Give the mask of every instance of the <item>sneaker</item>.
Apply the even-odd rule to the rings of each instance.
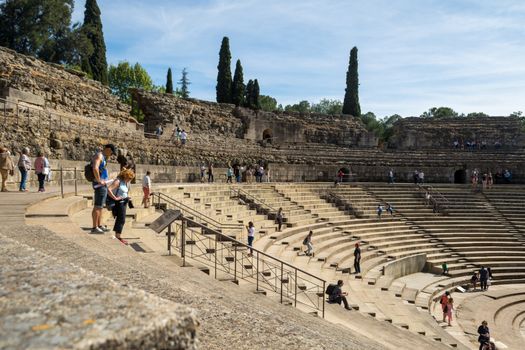
[[[92,228],[90,232],[92,234],[102,234],[105,232],[99,227],[94,227],[96,228]]]
[[[103,232],[109,232],[110,230],[105,226],[98,226],[98,230],[99,229]]]
[[[122,244],[127,245],[128,245],[128,242],[121,238],[118,238],[118,239]]]

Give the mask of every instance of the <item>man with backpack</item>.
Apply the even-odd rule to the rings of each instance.
[[[344,285],[343,280],[338,280],[337,285],[331,284],[327,288],[326,292],[329,296],[329,302],[332,303],[336,303],[340,305],[342,302],[344,305],[345,309],[349,310],[353,310],[352,309],[349,305],[347,300],[346,297],[348,294],[347,292],[343,292],[342,289],[343,283]]]
[[[108,144],[104,146],[103,150],[97,153],[92,160],[86,167],[85,171],[86,179],[92,181],[92,185],[94,190],[93,202],[92,219],[93,225],[91,231],[92,234],[100,234],[108,231],[102,227],[101,222],[102,210],[105,206],[107,195],[107,182],[109,179],[109,174],[107,168],[107,162],[110,157],[116,153],[116,147],[112,144]],[[91,173],[88,171],[91,167]]]

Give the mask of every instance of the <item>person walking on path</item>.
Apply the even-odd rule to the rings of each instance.
[[[37,175],[39,186],[38,192],[45,192],[45,188],[44,185],[46,177],[49,173],[50,171],[50,165],[48,160],[44,155],[43,151],[39,151],[35,160],[34,165],[36,175]]]
[[[252,256],[253,252],[252,246],[253,248],[253,243],[255,236],[255,230],[253,222],[250,221],[248,224],[247,228],[248,234],[248,244],[250,251],[251,252],[247,255],[250,256]]]
[[[205,182],[205,178],[206,168],[204,164],[202,164],[200,170],[200,179],[201,183],[204,183]]]
[[[454,301],[452,297],[449,297],[445,308],[446,312],[446,315],[448,326],[451,326],[452,317],[452,313],[454,310]]]
[[[489,274],[487,269],[483,266],[482,265],[479,271],[479,278],[481,291],[486,291],[487,289],[487,282],[489,278]]]
[[[355,274],[359,274],[361,273],[360,266],[361,254],[361,250],[359,244],[360,243],[355,243],[354,256],[354,268]]]
[[[31,163],[28,155],[29,153],[29,148],[25,147],[20,155],[18,162],[18,166],[20,173],[21,176],[19,190],[21,192],[27,192],[28,190],[26,187],[26,183],[28,174],[31,169]]]
[[[94,190],[93,203],[94,204],[92,212],[92,225],[91,233],[96,234],[100,234],[106,231],[101,225],[102,210],[105,206],[108,192],[107,183],[109,176],[107,168],[107,163],[109,158],[116,153],[116,147],[112,144],[108,144],[104,146],[103,150],[97,153],[93,158],[91,162],[94,180],[92,184]]]
[[[209,183],[213,183],[214,182],[213,165],[211,162],[208,167],[208,181]]]
[[[338,280],[337,285],[333,288],[332,292],[329,297],[329,301],[333,303],[336,303],[340,305],[342,302],[344,305],[345,309],[349,310],[353,309],[349,306],[346,296],[349,294],[348,293],[342,291],[342,287],[344,283],[343,280]]]
[[[383,208],[381,204],[380,203],[376,209],[378,219],[381,219],[382,214],[383,210]]]
[[[226,183],[228,183],[232,184],[233,172],[233,170],[231,166],[228,166],[227,172],[226,176],[227,174],[227,179]]]
[[[129,195],[129,185],[131,181],[135,176],[134,172],[130,169],[124,169],[119,174],[115,180],[107,187],[107,193],[113,202],[112,209],[112,213],[115,218],[115,222],[113,230],[115,233],[115,237],[121,242],[126,245],[128,244],[121,236],[125,223],[127,207],[130,200]]]
[[[14,174],[14,164],[9,152],[6,148],[2,147],[0,147],[0,172],[2,180],[1,191],[2,192],[8,192],[6,185],[7,179],[8,181],[8,176],[13,176]]]
[[[392,168],[391,168],[388,173],[388,184],[394,184],[394,173]]]
[[[393,216],[394,209],[393,206],[391,206],[388,202],[387,205],[386,211],[389,213],[390,213],[391,216]]]
[[[148,208],[150,205],[151,185],[152,184],[151,179],[151,174],[149,170],[148,170],[143,178],[142,182],[143,196],[142,204],[144,205],[144,208]]]
[[[281,232],[281,230],[284,218],[283,213],[283,212],[282,208],[279,208],[277,213],[276,215],[276,219],[278,226],[278,232]]]
[[[307,250],[305,252],[306,255],[309,256],[313,254],[313,249],[312,238],[313,232],[311,229],[308,234],[303,241],[303,246],[304,244],[307,248]]]
[[[447,291],[441,296],[440,300],[440,304],[442,309],[443,316],[443,320],[441,321],[445,322],[446,321],[447,311],[447,307],[449,300],[450,296],[450,292],[448,291]]]

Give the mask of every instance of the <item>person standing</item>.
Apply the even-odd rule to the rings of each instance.
[[[376,209],[378,219],[381,219],[382,214],[383,210],[383,208],[380,203]]]
[[[28,190],[26,187],[26,183],[28,174],[31,169],[31,163],[28,155],[29,153],[29,148],[25,147],[20,155],[18,162],[18,166],[20,173],[21,176],[19,190],[21,192],[27,192]]]
[[[150,205],[151,185],[151,179],[150,175],[151,175],[150,171],[148,170],[143,178],[142,182],[143,196],[142,204],[144,205],[144,208],[148,208]]]
[[[392,168],[391,168],[388,173],[388,184],[394,184],[394,173]]]
[[[358,241],[356,244],[355,242],[354,257],[354,268],[355,274],[359,274],[361,273],[360,266],[361,255],[361,251]]]
[[[276,215],[276,219],[278,226],[278,232],[281,232],[281,230],[284,218],[283,215],[282,208],[279,208],[277,213]]]
[[[451,326],[452,317],[452,313],[454,310],[454,301],[452,297],[448,298],[448,301],[446,305],[446,315],[448,326]]]
[[[6,148],[2,147],[0,147],[0,172],[2,179],[1,192],[8,192],[6,185],[7,180],[9,175],[12,176],[14,175],[14,165],[13,161],[9,152]]]
[[[214,182],[213,165],[211,162],[208,167],[208,181],[209,183],[213,183]]]
[[[201,183],[204,183],[205,182],[205,178],[206,168],[204,164],[202,164],[200,170],[200,179]]]
[[[113,200],[114,204],[112,208],[112,213],[115,218],[114,230],[116,238],[122,243],[126,245],[129,244],[121,236],[125,223],[126,213],[127,207],[130,200],[129,193],[129,185],[131,181],[135,176],[134,172],[130,169],[124,169],[119,174],[115,180],[107,187],[107,195]]]
[[[232,181],[233,173],[233,168],[232,170],[231,166],[228,166],[227,172],[226,176],[227,174],[227,179],[226,183],[230,183],[231,185]]]
[[[440,300],[440,304],[442,309],[443,316],[443,320],[441,321],[445,322],[446,321],[447,311],[447,307],[449,300],[450,296],[450,292],[448,291],[447,291],[441,296]]]
[[[393,216],[393,212],[394,210],[393,206],[391,206],[388,202],[387,205],[386,211],[389,213],[390,213],[391,216]]]
[[[187,140],[187,134],[185,130],[182,130],[182,132],[180,134],[181,145],[184,146],[186,144]]]
[[[108,144],[104,146],[103,150],[97,153],[93,158],[91,162],[94,180],[92,184],[94,191],[93,201],[92,220],[93,225],[91,231],[92,234],[100,234],[107,231],[101,224],[102,209],[105,207],[106,200],[108,195],[107,182],[109,179],[109,174],[107,168],[107,163],[109,158],[116,153],[116,147],[112,144]]]
[[[448,266],[446,262],[443,262],[442,265],[442,275],[447,275],[449,271],[449,270]]]
[[[484,345],[489,344],[490,344],[490,330],[489,330],[487,321],[482,321],[481,325],[479,326],[477,331],[479,335],[478,338],[478,342],[480,343],[479,350],[483,350]]]
[[[44,185],[46,176],[49,174],[50,169],[50,165],[48,160],[44,155],[43,151],[39,151],[35,160],[34,165],[36,175],[37,175],[39,186],[38,192],[45,192],[45,188]]]
[[[481,291],[483,291],[487,290],[487,283],[489,276],[488,270],[483,266],[482,265],[479,271],[479,278]]]
[[[303,241],[303,246],[304,244],[307,248],[307,250],[305,252],[306,255],[309,256],[313,253],[313,249],[312,238],[313,232],[311,229],[308,234]]]
[[[253,222],[250,221],[248,224],[247,228],[248,234],[248,244],[250,251],[251,252],[247,255],[250,256],[252,256],[253,252],[252,246],[253,248],[253,243],[255,236],[255,230]]]
[[[420,171],[418,175],[420,185],[421,184],[425,183],[424,182],[425,175],[423,171]]]

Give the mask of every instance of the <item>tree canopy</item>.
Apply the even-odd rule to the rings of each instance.
[[[346,77],[346,87],[343,106],[342,111],[344,114],[348,114],[357,117],[361,116],[361,110],[359,100],[359,95],[358,90],[359,90],[358,67],[358,51],[357,47],[353,47],[350,53],[349,65]]]
[[[245,93],[246,88],[244,84],[243,69],[239,58],[236,63],[236,67],[235,69],[232,87],[232,102],[237,106],[242,106],[245,101]]]
[[[87,70],[91,71],[94,79],[99,81],[103,84],[108,85],[108,69],[106,57],[106,49],[103,32],[101,17],[101,13],[96,0],[86,0],[85,7],[83,29],[84,32],[92,46],[92,53],[86,58],[88,59],[82,61],[83,65],[83,70],[87,71]]]
[[[178,85],[181,85],[180,89],[177,89],[177,94],[182,98],[189,98],[190,95],[189,86],[191,83],[188,77],[188,73],[186,68],[183,68],[182,72],[181,73],[181,78],[178,82]]]
[[[231,55],[229,45],[229,38],[225,36],[222,40],[219,56],[218,70],[216,90],[216,101],[219,103],[232,103],[232,90],[231,61]]]
[[[259,98],[259,103],[261,110],[269,112],[272,112],[278,110],[278,106],[277,101],[276,99],[270,96],[264,95],[260,95]]]
[[[432,107],[434,108],[430,108],[427,112],[422,113],[420,117],[427,118],[450,118],[459,117],[458,113],[451,108],[449,107]]]
[[[171,68],[168,68],[167,75],[167,80],[165,90],[165,92],[169,94],[173,94],[173,87],[172,72]]]

